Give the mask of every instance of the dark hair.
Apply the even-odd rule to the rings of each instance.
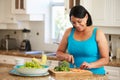
[[[87,13],[88,15],[87,26],[93,25],[92,24],[92,20],[91,16],[87,10],[82,6],[80,5],[76,5],[78,6],[74,6],[71,10],[69,15],[70,19],[71,22],[71,16],[73,16],[79,18],[84,18]]]

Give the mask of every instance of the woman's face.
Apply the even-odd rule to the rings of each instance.
[[[72,25],[76,28],[77,31],[82,31],[87,27],[86,22],[87,24],[87,19],[88,19],[87,15],[83,18],[79,18],[72,16],[71,17],[71,21]]]

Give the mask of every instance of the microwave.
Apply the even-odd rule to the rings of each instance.
[[[1,42],[1,49],[4,50],[14,50],[18,49],[17,42],[15,38],[9,38],[7,39],[2,39]]]

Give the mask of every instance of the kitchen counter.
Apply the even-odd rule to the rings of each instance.
[[[0,74],[0,80],[109,80],[107,78],[107,76],[99,75],[88,76],[74,77],[58,77],[54,79],[51,79],[50,76],[51,75],[41,77],[37,76],[38,77],[33,76],[35,77],[29,77],[25,76],[27,77],[23,76],[25,77],[21,76],[18,76],[9,74],[9,71],[12,70],[12,69],[14,65],[8,64],[1,64],[0,62],[0,72],[1,76]]]
[[[41,58],[41,54],[33,54],[35,55],[29,54],[25,54],[24,52],[17,50],[11,50],[7,51],[3,50],[0,50],[0,55],[6,55],[17,56],[22,57],[35,58],[33,57],[37,58]],[[54,56],[48,56],[48,59],[51,60],[56,60],[58,59]]]
[[[4,51],[0,50],[0,55],[8,55],[15,56],[26,57],[33,58],[33,57],[37,58],[41,58],[41,55],[37,55],[25,54],[23,52],[17,51]],[[109,64],[105,66],[107,66],[120,67],[120,59],[112,59],[109,63]],[[51,60],[57,60],[55,61],[59,60],[55,57],[57,56],[48,56],[48,59]]]

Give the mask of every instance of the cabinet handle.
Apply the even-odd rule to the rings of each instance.
[[[3,60],[3,62],[6,62],[6,60]]]

